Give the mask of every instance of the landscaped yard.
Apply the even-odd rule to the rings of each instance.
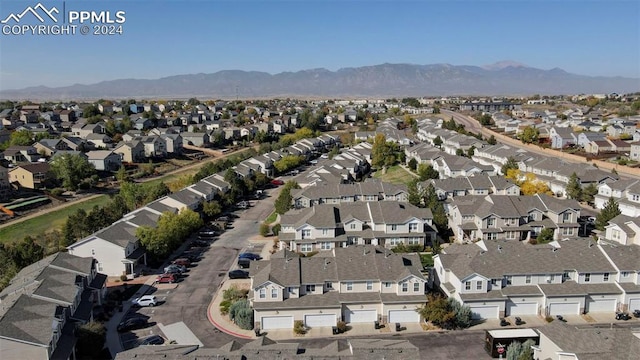
[[[58,210],[21,222],[0,229],[0,242],[4,243],[8,243],[20,240],[29,235],[34,236],[53,230],[59,229],[63,226],[69,215],[74,213],[81,208],[88,212],[96,205],[102,206],[108,202],[110,196],[104,195],[99,196],[99,197]]]
[[[387,169],[386,173],[383,174],[383,170],[379,170],[373,174],[373,178],[377,178],[385,182],[389,182],[395,184],[406,184],[413,180],[414,176],[406,170],[400,166],[396,165],[391,167]]]
[[[277,212],[273,211],[265,220],[264,222],[267,224],[270,224],[277,220]]]

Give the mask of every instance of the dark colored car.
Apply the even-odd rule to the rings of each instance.
[[[178,258],[171,263],[174,264],[181,265],[187,267],[188,267],[191,265],[191,261],[187,258]]]
[[[178,278],[179,277],[175,274],[170,273],[166,273],[158,276],[156,280],[157,283],[173,283],[177,282]]]
[[[229,278],[232,279],[246,279],[249,277],[249,273],[247,271],[241,270],[233,270],[229,272]]]
[[[241,253],[239,256],[240,259],[245,258],[251,260],[261,260],[262,258],[261,256],[253,253]]]
[[[240,268],[249,268],[252,260],[251,260],[247,258],[239,258],[237,263]]]
[[[275,179],[270,182],[273,185],[277,186],[284,185],[284,181],[279,179]]]
[[[117,329],[118,332],[122,332],[130,330],[138,329],[146,327],[148,325],[147,320],[146,318],[138,317],[133,317],[123,321],[118,324]]]
[[[150,336],[141,340],[140,345],[160,345],[164,343],[164,338],[158,335],[154,335]]]

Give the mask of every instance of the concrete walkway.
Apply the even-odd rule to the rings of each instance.
[[[131,301],[127,299],[122,302],[123,307],[122,311],[116,311],[114,314],[105,325],[106,329],[106,344],[112,357],[115,358],[117,353],[123,351],[123,347],[120,339],[120,335],[117,329],[118,324],[120,323],[131,307]],[[156,276],[150,276],[146,281],[131,298],[132,299],[142,296],[152,289],[156,279]]]

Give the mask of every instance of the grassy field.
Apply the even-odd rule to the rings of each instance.
[[[264,222],[267,224],[270,224],[277,220],[277,214],[274,210],[265,220]]]
[[[413,180],[414,176],[406,170],[397,164],[396,166],[389,167],[384,175],[382,170],[378,170],[372,177],[377,178],[385,182],[389,182],[395,184],[406,184]]]
[[[69,215],[82,208],[87,212],[96,205],[102,206],[108,202],[109,198],[106,194],[99,197],[58,210],[18,223],[0,229],[0,242],[5,243],[17,241],[22,239],[28,235],[35,236],[39,235],[51,230],[61,229]]]

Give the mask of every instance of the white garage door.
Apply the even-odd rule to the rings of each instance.
[[[499,307],[494,305],[471,305],[470,307],[472,314],[472,319],[498,319]]]
[[[395,323],[397,322],[402,323],[409,323],[413,322],[416,323],[420,321],[420,315],[414,310],[390,310],[388,316],[388,323]]]
[[[293,329],[293,316],[265,316],[267,317],[262,317],[261,321],[263,330],[278,329]]]
[[[336,326],[337,321],[335,314],[311,314],[304,316],[305,321],[305,325],[312,328],[317,327],[329,327]]]
[[[632,312],[635,310],[640,310],[640,299],[630,299],[629,302],[629,306],[628,310]]]
[[[586,305],[586,312],[614,312],[616,309],[616,299],[589,299]]]
[[[516,303],[508,301],[507,304],[507,310],[506,312],[507,316],[531,315],[537,315],[538,311],[538,304],[535,302]]]
[[[377,311],[375,310],[351,310],[347,309],[345,319],[347,323],[358,323],[369,322],[373,323],[373,322],[378,320]]]
[[[579,314],[579,303],[551,303],[549,306],[549,311],[550,315],[575,315]]]

